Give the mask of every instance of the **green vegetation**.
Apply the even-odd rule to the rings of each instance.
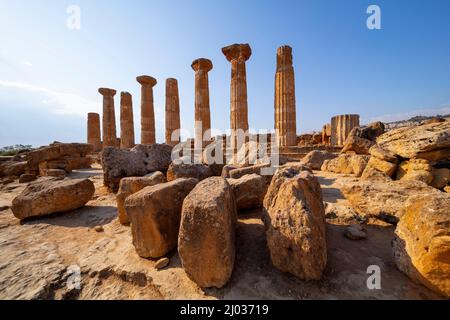
[[[11,146],[7,146],[0,148],[0,156],[14,156],[18,154],[19,152],[32,149],[32,147],[31,145],[27,145],[18,144]]]

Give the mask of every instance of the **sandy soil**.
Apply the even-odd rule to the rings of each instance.
[[[101,169],[90,169],[73,172],[70,177],[89,177],[96,185],[95,197],[85,207],[71,212],[44,217],[21,222],[14,217],[9,207],[13,198],[24,189],[25,185],[16,182],[1,186],[0,192],[0,299],[7,299],[439,299],[436,295],[421,285],[414,283],[397,270],[393,261],[390,243],[395,227],[369,220],[367,228],[368,239],[355,241],[344,238],[343,232],[348,224],[359,222],[357,216],[340,193],[340,185],[353,178],[329,173],[316,172],[322,186],[327,209],[328,264],[322,281],[302,281],[288,274],[281,273],[271,265],[265,242],[264,227],[260,218],[261,211],[241,212],[237,232],[237,257],[232,279],[224,288],[202,290],[186,277],[176,250],[169,255],[170,263],[165,269],[158,271],[154,268],[155,261],[140,258],[134,251],[129,227],[118,224],[115,196],[108,193],[102,185]],[[365,283],[370,274],[366,273],[368,265],[378,265],[381,270],[381,290],[370,290]],[[94,231],[95,226],[102,226],[104,231]],[[72,288],[79,281],[80,289]],[[70,270],[80,271],[79,277]]]

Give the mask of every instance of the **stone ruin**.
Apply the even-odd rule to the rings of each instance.
[[[90,165],[88,154],[100,151],[104,185],[116,195],[119,223],[129,226],[136,253],[142,258],[163,259],[173,250],[177,250],[184,270],[189,278],[201,288],[224,287],[230,280],[236,261],[236,226],[241,210],[260,208],[265,228],[265,237],[271,263],[275,268],[304,280],[320,280],[328,263],[326,224],[326,212],[321,185],[313,172],[317,170],[355,177],[342,188],[342,192],[363,223],[346,228],[345,237],[354,240],[367,238],[363,221],[375,218],[397,226],[392,248],[397,267],[413,280],[446,297],[450,297],[449,276],[450,236],[448,210],[450,206],[450,121],[437,122],[385,132],[384,124],[379,122],[360,127],[359,115],[337,115],[317,133],[302,137],[296,136],[294,76],[291,47],[285,46],[278,48],[275,81],[275,127],[280,133],[276,142],[279,154],[285,160],[271,173],[267,173],[270,162],[250,163],[249,145],[260,146],[259,139],[247,141],[238,151],[234,133],[238,130],[248,130],[246,62],[252,55],[249,44],[234,44],[221,50],[231,65],[231,136],[207,137],[205,142],[231,139],[231,150],[243,153],[244,164],[201,163],[188,164],[172,161],[172,148],[181,141],[174,133],[181,127],[177,79],[166,79],[166,144],[156,144],[153,98],[153,87],[158,82],[150,76],[136,77],[141,86],[141,144],[135,145],[131,94],[121,92],[120,112],[121,134],[117,140],[114,112],[114,89],[99,88],[103,97],[103,138],[101,142],[99,115],[88,114],[88,144],[55,144],[20,155],[17,159],[0,164],[0,173],[11,175],[57,175],[53,170],[61,170],[65,172]],[[13,200],[12,211],[17,218],[22,219],[76,209],[86,204],[93,196],[95,189],[90,179],[51,179],[31,183]],[[212,68],[212,62],[204,57],[193,61],[192,68],[195,72],[195,138],[187,143],[197,149],[208,149],[204,144],[205,133],[210,127],[210,115],[208,73]]]

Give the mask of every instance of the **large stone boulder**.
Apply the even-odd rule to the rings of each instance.
[[[178,249],[182,264],[189,278],[202,287],[215,287],[219,288],[225,285],[230,278],[233,270],[235,258],[235,226],[237,219],[236,207],[232,189],[228,182],[223,177],[211,177],[199,183],[185,199],[183,204],[182,217],[178,242]]]
[[[450,299],[450,194],[442,193],[424,194],[411,197],[406,203],[403,216],[397,226],[393,243],[394,258],[398,268],[412,279],[424,285]]]
[[[112,191],[116,192],[119,186],[120,180],[125,177],[136,176],[143,176],[151,172],[159,171],[166,172],[171,162],[171,153],[172,147],[165,144],[154,144],[150,145],[138,145],[129,150],[125,149],[119,149],[111,147],[104,148],[102,152],[102,163],[104,174],[104,185],[108,187]]]
[[[30,217],[40,216],[73,210],[84,206],[92,197],[95,191],[94,184],[88,179],[69,179],[63,180],[51,178],[43,181],[36,181],[29,184],[12,202],[12,211],[15,217],[22,219]]]
[[[141,190],[146,187],[155,185],[161,183],[167,182],[165,177],[163,173],[158,171],[147,175],[143,177],[128,177],[121,179],[118,192],[116,197],[118,212],[118,219],[120,223],[126,225],[130,223],[130,221],[126,213],[125,206],[125,202],[126,198],[135,193]]]
[[[167,171],[167,180],[170,181],[180,178],[195,178],[200,181],[205,179],[213,175],[212,171],[208,165],[200,164],[179,164],[171,163]]]
[[[434,177],[433,174],[433,168],[431,165],[430,161],[423,159],[412,159],[401,162],[397,171],[396,178],[398,180],[416,180],[421,181],[429,185],[432,183]]]
[[[2,162],[1,168],[0,170],[2,174],[0,176],[16,176],[18,177],[26,172],[27,168],[27,162],[25,161],[18,161],[20,162],[12,161],[8,161],[3,163]]]
[[[271,163],[266,163],[268,164],[261,164],[244,167],[241,167],[234,169],[229,170],[228,175],[229,177],[234,179],[238,179],[246,175],[253,174],[257,174],[263,176],[267,185],[270,184],[273,174],[273,168],[271,168]]]
[[[333,159],[329,160],[325,160],[322,166],[321,171],[327,171],[336,173],[347,174],[353,174],[360,178],[367,164],[370,157],[368,155],[348,154],[340,154],[339,156]]]
[[[361,216],[368,217],[374,217],[394,224],[398,222],[402,215],[405,202],[412,196],[427,193],[440,193],[440,191],[420,181],[413,180],[397,181],[360,181],[348,182],[342,186],[341,190],[343,194],[352,206]]]
[[[432,186],[438,189],[441,189],[445,187],[449,183],[450,179],[450,169],[446,168],[435,168],[433,171],[433,179],[431,185]]]
[[[147,187],[128,197],[125,201],[125,209],[131,224],[133,243],[139,256],[146,258],[158,258],[165,255],[176,247],[180,223],[181,211],[184,198],[188,195],[198,182],[198,180],[191,178],[182,178],[176,180]]]
[[[373,169],[385,174],[390,177],[393,177],[396,171],[397,167],[397,163],[394,163],[383,160],[378,158],[374,156],[371,156],[366,166],[362,175],[362,176],[366,177],[368,175],[364,173],[369,170]]]
[[[371,147],[375,144],[376,138],[384,133],[385,127],[382,122],[376,122],[372,123],[365,127],[356,127],[351,130],[344,144],[342,151],[344,153],[350,151],[352,151],[358,154],[368,154]]]
[[[339,155],[327,151],[315,150],[314,150],[310,152],[300,161],[302,165],[308,166],[309,167],[313,170],[320,170],[325,160],[330,160],[335,158]]]
[[[232,188],[236,202],[237,209],[247,209],[263,207],[262,206],[265,194],[267,190],[267,185],[265,179],[261,176],[257,174],[249,174],[237,179],[232,179],[234,178],[226,179]]]
[[[60,159],[64,157],[84,157],[93,151],[92,145],[81,143],[53,143],[51,145],[37,149],[27,153],[25,158],[28,162],[30,170],[37,170],[39,163],[45,161]]]
[[[298,172],[295,168],[280,168],[274,177],[264,200],[264,221],[266,229],[267,244],[272,262],[275,267],[284,272],[288,272],[302,279],[309,280],[320,280],[327,261],[325,212],[320,184],[311,172],[305,171]]]
[[[377,142],[381,147],[390,151],[406,159],[417,158],[435,161],[450,157],[450,122],[446,121],[447,122],[442,122],[412,127],[405,127],[389,131],[377,138]]]

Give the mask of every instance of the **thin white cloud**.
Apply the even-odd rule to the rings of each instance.
[[[391,114],[387,114],[375,117],[368,119],[367,124],[375,121],[390,122],[394,122],[403,120],[407,120],[413,117],[418,116],[428,116],[443,115],[450,114],[450,103],[448,103],[436,108],[427,108],[419,109],[401,113]]]
[[[41,102],[53,113],[61,115],[80,115],[84,116],[89,112],[99,111],[100,107],[98,102],[87,99],[79,95],[71,93],[57,91],[27,83],[22,82],[8,81],[0,80],[0,86],[39,94],[43,96]]]
[[[29,61],[24,61],[22,62],[23,64],[24,65],[28,67],[32,67],[34,65]]]

